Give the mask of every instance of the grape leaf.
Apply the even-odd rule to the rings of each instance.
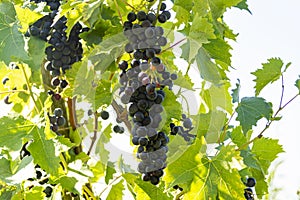
[[[35,127],[36,125],[27,120],[22,117],[17,117],[19,118],[13,117],[11,118],[6,116],[2,118],[0,118],[0,147],[5,147],[9,149],[10,150],[16,151],[21,149],[22,145],[22,139],[26,137],[33,132],[37,132],[36,131]]]
[[[239,147],[240,147],[247,142],[247,138],[245,136],[242,131],[242,127],[240,126],[238,126],[234,128],[231,134],[231,138],[234,143]]]
[[[4,61],[7,65],[8,65],[10,61],[15,60],[28,60],[29,58],[24,48],[25,44],[24,39],[21,33],[19,32],[17,19],[15,18],[16,14],[16,12],[12,3],[8,2],[1,2],[0,5],[0,60]]]
[[[218,38],[214,39],[209,40],[209,43],[205,44],[203,44],[203,47],[213,59],[218,60],[228,65],[229,67],[231,64],[231,55],[230,51],[232,48],[225,40]]]
[[[213,157],[211,160],[205,157],[201,159],[202,164],[198,165],[198,167],[195,171],[197,173],[191,185],[190,191],[184,196],[184,199],[206,199],[210,198],[215,199],[218,195],[219,199],[233,200],[238,199],[243,199],[243,192],[244,186],[242,182],[236,181],[241,179],[237,169],[233,167],[230,163],[233,158],[240,159],[238,152],[234,150],[234,146],[223,146],[217,156]]]
[[[223,14],[226,10],[226,8],[227,8],[238,5],[241,1],[242,0],[208,0],[209,6],[210,6],[213,18],[216,20],[223,15]]]
[[[100,178],[104,175],[105,168],[104,164],[100,161],[98,161],[95,165],[91,166],[90,165],[90,170],[92,171],[94,176],[92,178],[92,182],[98,182]]]
[[[183,184],[187,183],[189,185],[193,180],[195,176],[195,171],[200,163],[199,152],[201,148],[202,144],[200,140],[196,139],[194,143],[182,153],[180,157],[176,160],[168,164],[166,170],[166,174],[163,178],[167,185],[167,187],[171,187],[178,184]]]
[[[296,80],[295,85],[298,89],[299,91],[299,95],[300,93],[300,77],[299,75],[299,79]]]
[[[238,83],[236,83],[236,88],[232,89],[232,95],[231,93],[232,99],[232,103],[240,102],[239,101],[239,96],[241,84],[240,86],[240,81],[238,78]]]
[[[79,194],[79,193],[75,187],[75,186],[78,181],[76,178],[67,176],[61,176],[60,178],[54,181],[56,184],[60,184],[62,187],[63,188],[70,192],[71,192],[75,194]]]
[[[3,157],[0,160],[0,180],[4,181],[5,182],[10,182],[9,178],[13,175],[10,167],[10,161]]]
[[[135,181],[136,187],[134,188],[136,192],[136,199],[139,200],[154,200],[152,199],[159,200],[172,200],[173,198],[173,196],[167,193],[164,187],[161,183],[158,187],[151,184],[152,183],[146,182],[138,178],[137,177]]]
[[[115,168],[114,167],[114,163],[113,163],[109,161],[108,161],[106,169],[105,178],[105,183],[107,184],[109,183],[109,179],[110,181],[113,177],[113,176],[116,172]]]
[[[230,83],[228,82],[224,82],[217,85],[212,84],[209,88],[203,91],[201,91],[201,96],[210,110],[216,110],[217,108],[221,108],[231,114],[233,110],[232,99],[229,92]]]
[[[270,83],[272,83],[280,78],[281,74],[282,74],[281,70],[283,66],[283,61],[279,58],[271,58],[270,60],[269,58],[267,63],[263,63],[263,68],[261,69],[255,70],[257,71],[250,73],[252,74],[257,77],[256,78],[254,81],[256,82],[255,89],[255,94],[256,96],[259,95],[259,94],[264,87]]]
[[[112,82],[107,80],[106,80],[103,79],[98,82],[98,85],[96,89],[95,98],[95,103],[93,104],[93,108],[96,109],[103,105],[110,105],[112,101],[113,95],[112,91],[111,90],[111,86]]]
[[[238,107],[236,109],[236,113],[237,111],[238,115],[236,119],[239,121],[242,126],[244,134],[248,132],[247,131],[251,129],[253,125],[256,125],[257,121],[263,117],[269,120],[271,116],[273,111],[272,108],[272,104],[265,101],[265,99],[258,97],[245,97],[243,98],[242,98],[240,103]]]
[[[119,169],[119,171],[120,169],[123,174],[128,173],[132,173],[136,172],[130,167],[131,166],[125,163],[123,158],[122,155],[119,157],[119,159],[117,163]]]
[[[117,184],[115,184],[113,185],[106,199],[109,200],[122,200],[123,198],[123,191],[125,188],[123,184],[124,180],[119,181]]]
[[[100,136],[97,143],[95,153],[99,155],[100,157],[100,161],[106,164],[107,163],[109,158],[109,154],[110,152],[105,148],[105,144],[109,142],[111,138],[112,128],[112,124],[109,124],[103,131]]]
[[[45,53],[46,43],[38,38],[36,37],[30,37],[28,44],[29,49],[28,50],[30,58],[30,61],[27,62],[32,70],[33,73],[38,73],[40,72],[40,68],[45,57]]]
[[[246,10],[251,14],[253,13],[249,10],[248,6],[247,1],[248,0],[243,0],[234,7],[236,7],[242,10]]]
[[[200,72],[201,78],[202,78],[213,83],[217,83],[221,80],[223,79],[222,76],[222,75],[219,70],[220,70],[216,64],[211,61],[211,59],[205,49],[201,48],[200,48],[196,56],[196,61],[198,68]]]
[[[255,156],[260,164],[264,173],[264,174],[268,174],[268,171],[267,171],[272,161],[276,159],[278,154],[282,152],[284,152],[282,147],[283,146],[278,144],[278,140],[276,139],[265,138],[262,138],[258,139],[253,142],[252,153],[256,155]]]
[[[32,24],[37,21],[37,20],[43,16],[42,14],[32,11],[28,8],[23,8],[19,6],[15,6],[15,8],[18,19],[20,22],[22,28],[19,30],[23,33],[25,33],[28,29],[30,24]]]
[[[216,37],[214,33],[213,25],[209,22],[207,18],[203,18],[201,17],[195,16],[194,21],[193,21],[191,26],[187,26],[183,31],[180,31],[185,34],[186,34],[188,41],[184,44],[182,46],[182,53],[181,57],[185,59],[186,61],[191,62],[195,58],[197,54],[199,54],[198,50],[201,48],[203,43],[207,43],[210,41],[207,39],[215,39]]]
[[[180,119],[181,119],[182,108],[181,107],[180,103],[176,100],[177,98],[175,94],[171,91],[167,89],[164,90],[166,98],[165,96],[163,103],[162,101],[162,106],[163,106],[165,111],[167,111],[168,112],[164,112],[166,116],[164,119],[165,119],[165,123],[167,126],[170,121],[171,123],[171,118]],[[162,125],[164,125],[164,123],[159,123]]]
[[[29,145],[27,149],[31,154],[34,159],[34,163],[40,165],[42,169],[43,169],[47,172],[52,175],[58,175],[58,171],[60,164],[59,165],[60,160],[57,155],[56,155],[54,142],[51,140],[46,140],[45,136],[44,129],[39,129],[35,126],[36,131],[32,133],[33,137],[33,142]]]
[[[25,196],[24,199],[44,199],[45,197],[45,193],[43,191],[45,188],[41,186],[36,186],[34,187],[29,190],[25,192]]]

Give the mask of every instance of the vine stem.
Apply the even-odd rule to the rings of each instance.
[[[282,110],[288,105],[295,99],[300,95],[298,94],[297,94],[286,103],[282,106],[281,105],[273,116],[271,120],[272,121],[267,122],[267,123],[264,129],[254,138],[241,146],[237,149],[235,150],[238,151],[239,151],[243,149],[258,139],[260,139],[263,135],[264,132],[269,128],[273,121],[275,121],[274,118],[276,118],[280,111]],[[282,91],[282,95],[283,97],[283,93]],[[281,103],[282,105],[282,100]],[[282,88],[284,88],[283,86]]]
[[[113,100],[111,104],[114,109],[115,110],[117,114],[117,118],[118,118],[124,122],[128,130],[131,131],[131,124],[128,119],[128,115],[127,111],[114,100]]]
[[[29,79],[27,75],[23,65],[21,65],[21,68],[25,78],[27,87],[29,91],[29,93],[34,103],[34,106],[37,113],[39,113],[39,111],[36,100],[35,99],[31,88],[30,85]]]
[[[99,194],[100,197],[112,184],[113,186],[113,182],[114,183],[122,177],[122,175],[120,175],[116,177],[102,190]]]
[[[0,95],[3,94],[7,94],[19,92],[28,92],[25,90],[10,90],[8,91],[2,91],[1,90]]]
[[[227,128],[228,128],[229,124],[231,121],[236,112],[235,110],[231,115],[227,123],[226,123],[224,127],[224,131],[222,132],[222,136],[221,134],[218,142],[219,143],[223,142],[225,137]]]
[[[74,97],[71,99],[72,98],[68,98],[67,102],[69,113],[69,121],[71,126],[73,130],[77,130],[75,129],[79,126],[77,124],[76,109],[76,99],[77,97],[76,96]]]
[[[123,26],[123,23],[124,25],[122,18],[121,11],[120,13],[119,7],[116,1],[117,0],[114,0],[115,6],[116,4],[116,9],[117,9],[120,20]]]
[[[168,51],[168,50],[173,48],[179,44],[187,39],[188,38],[184,38],[180,40],[169,47],[161,51],[158,55],[160,55],[165,52]]]
[[[94,114],[94,134],[92,138],[90,139],[92,139],[91,144],[87,153],[87,155],[90,155],[92,149],[95,143],[97,138],[98,128],[98,115],[97,110]]]
[[[123,2],[124,3],[131,8],[131,9],[136,10],[134,7],[124,0],[122,0]]]
[[[68,165],[67,168],[69,171],[70,171],[85,177],[89,178],[91,177],[79,171],[69,167]]]

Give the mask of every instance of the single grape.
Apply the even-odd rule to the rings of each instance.
[[[137,16],[134,12],[130,12],[129,14],[128,12],[127,18],[129,22],[134,22],[136,20]]]
[[[184,127],[188,129],[190,129],[192,126],[192,122],[190,118],[186,118],[185,120],[184,118],[183,125]]]
[[[150,180],[151,184],[156,185],[159,183],[159,178],[155,177],[156,176],[151,176]]]
[[[147,14],[143,11],[139,11],[137,14],[137,18],[139,21],[143,21],[147,19]]]
[[[247,181],[246,186],[249,187],[254,187],[256,184],[256,180],[254,178],[250,177],[246,179],[248,180]]]
[[[140,137],[138,142],[140,142],[138,143],[142,146],[146,146],[148,143],[148,139],[144,137]]]
[[[60,79],[58,77],[54,77],[53,79],[52,77],[51,84],[52,86],[57,87],[60,83]]]
[[[119,64],[119,69],[124,70],[126,70],[128,67],[128,62],[123,60],[123,62],[122,60]]]
[[[119,125],[115,125],[113,128],[113,130],[115,133],[119,133],[121,130],[120,126]]]
[[[48,186],[42,191],[46,194],[46,197],[51,197],[52,191],[53,191],[52,187]]]
[[[164,11],[166,8],[166,4],[165,3],[161,3],[160,11]]]
[[[161,23],[165,23],[167,20],[167,16],[166,15],[162,13],[163,14],[159,14],[158,17],[158,21]]]
[[[61,80],[60,85],[61,88],[63,89],[67,87],[68,86],[68,82],[65,80]]]
[[[63,110],[60,108],[55,108],[54,111],[54,115],[57,117],[59,117],[63,115]]]
[[[177,74],[173,73],[170,75],[171,80],[176,80],[178,78]]]
[[[57,118],[57,125],[59,126],[63,126],[66,122],[65,118],[62,116],[58,117]]]
[[[153,13],[148,13],[147,18],[152,24],[156,19],[156,15]]]
[[[103,120],[107,120],[109,117],[109,113],[108,112],[104,110],[104,111],[101,112],[100,115]]]

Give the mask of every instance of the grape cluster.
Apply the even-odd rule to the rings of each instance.
[[[163,176],[163,170],[166,166],[166,162],[168,149],[167,144],[169,140],[168,136],[163,132],[158,132],[159,124],[162,119],[161,114],[163,108],[161,104],[165,98],[165,94],[163,90],[157,89],[155,84],[146,84],[148,85],[143,85],[136,89],[132,94],[129,100],[130,104],[131,103],[128,109],[129,114],[132,118],[133,123],[134,121],[134,126],[132,130],[132,143],[138,146],[137,151],[137,158],[141,160],[138,166],[138,171],[143,174],[142,177],[144,181],[149,181],[156,186],[159,182],[161,176]]]
[[[55,18],[56,12],[54,11],[48,14],[49,15],[44,16],[36,21],[36,22],[29,26],[29,29],[25,35],[26,36],[34,36],[39,38],[42,40],[47,41],[47,39],[50,34],[51,28],[51,26],[53,22],[54,16]]]
[[[50,72],[51,76],[60,76],[61,72],[65,73],[65,70],[70,69],[72,64],[76,62],[81,60],[82,56],[83,50],[80,40],[79,34],[88,30],[85,28],[83,29],[80,23],[76,23],[73,27],[68,38],[65,31],[66,27],[67,18],[63,16],[53,25],[53,29],[50,36],[48,43],[50,44],[45,50],[47,60],[49,61],[45,63],[45,69]]]
[[[247,200],[254,200],[254,196],[252,188],[253,187],[256,185],[256,181],[253,177],[249,177],[248,179],[247,177],[247,181],[248,182],[244,183],[247,187],[248,188],[244,189],[244,196],[246,199]]]
[[[177,134],[184,138],[184,140],[188,142],[189,141],[196,136],[189,133],[193,128],[191,119],[189,118],[184,114],[182,114],[182,126],[178,125],[177,126],[173,123],[170,123],[170,127],[171,131],[170,134],[173,135],[177,135]]]
[[[48,115],[50,122],[50,128],[53,132],[58,133],[58,131],[59,127],[64,125],[66,123],[66,119],[63,116],[63,110],[60,108],[55,108],[53,114],[55,115]]]
[[[46,2],[46,3],[50,8],[50,10],[58,10],[58,9],[60,6],[61,5],[59,0],[29,0],[32,2],[38,3],[42,2]]]

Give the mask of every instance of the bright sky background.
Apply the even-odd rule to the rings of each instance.
[[[234,50],[232,52],[232,65],[238,70],[232,70],[230,77],[240,79],[242,87],[241,92],[241,96],[254,96],[253,81],[254,77],[249,73],[254,71],[258,68],[271,57],[280,57],[286,63],[293,62],[284,77],[285,85],[285,91],[284,102],[287,102],[290,98],[296,94],[297,90],[294,85],[295,81],[300,73],[300,28],[299,24],[300,14],[299,10],[300,4],[300,0],[249,0],[248,2],[252,15],[244,11],[241,11],[235,8],[228,10],[224,18],[228,25],[239,35],[236,43],[232,42],[231,44]],[[266,137],[279,138],[281,144],[286,152],[280,155],[277,161],[283,161],[276,171],[273,186],[283,189],[275,197],[271,195],[270,199],[275,200],[295,200],[299,199],[296,193],[300,188],[300,157],[299,153],[300,129],[299,117],[300,107],[300,98],[299,98],[280,113],[283,117],[281,121],[273,123],[270,129],[264,133]],[[262,90],[261,96],[272,102],[275,109],[279,106],[281,87],[280,81]],[[265,124],[261,123],[254,133],[256,136]]]

